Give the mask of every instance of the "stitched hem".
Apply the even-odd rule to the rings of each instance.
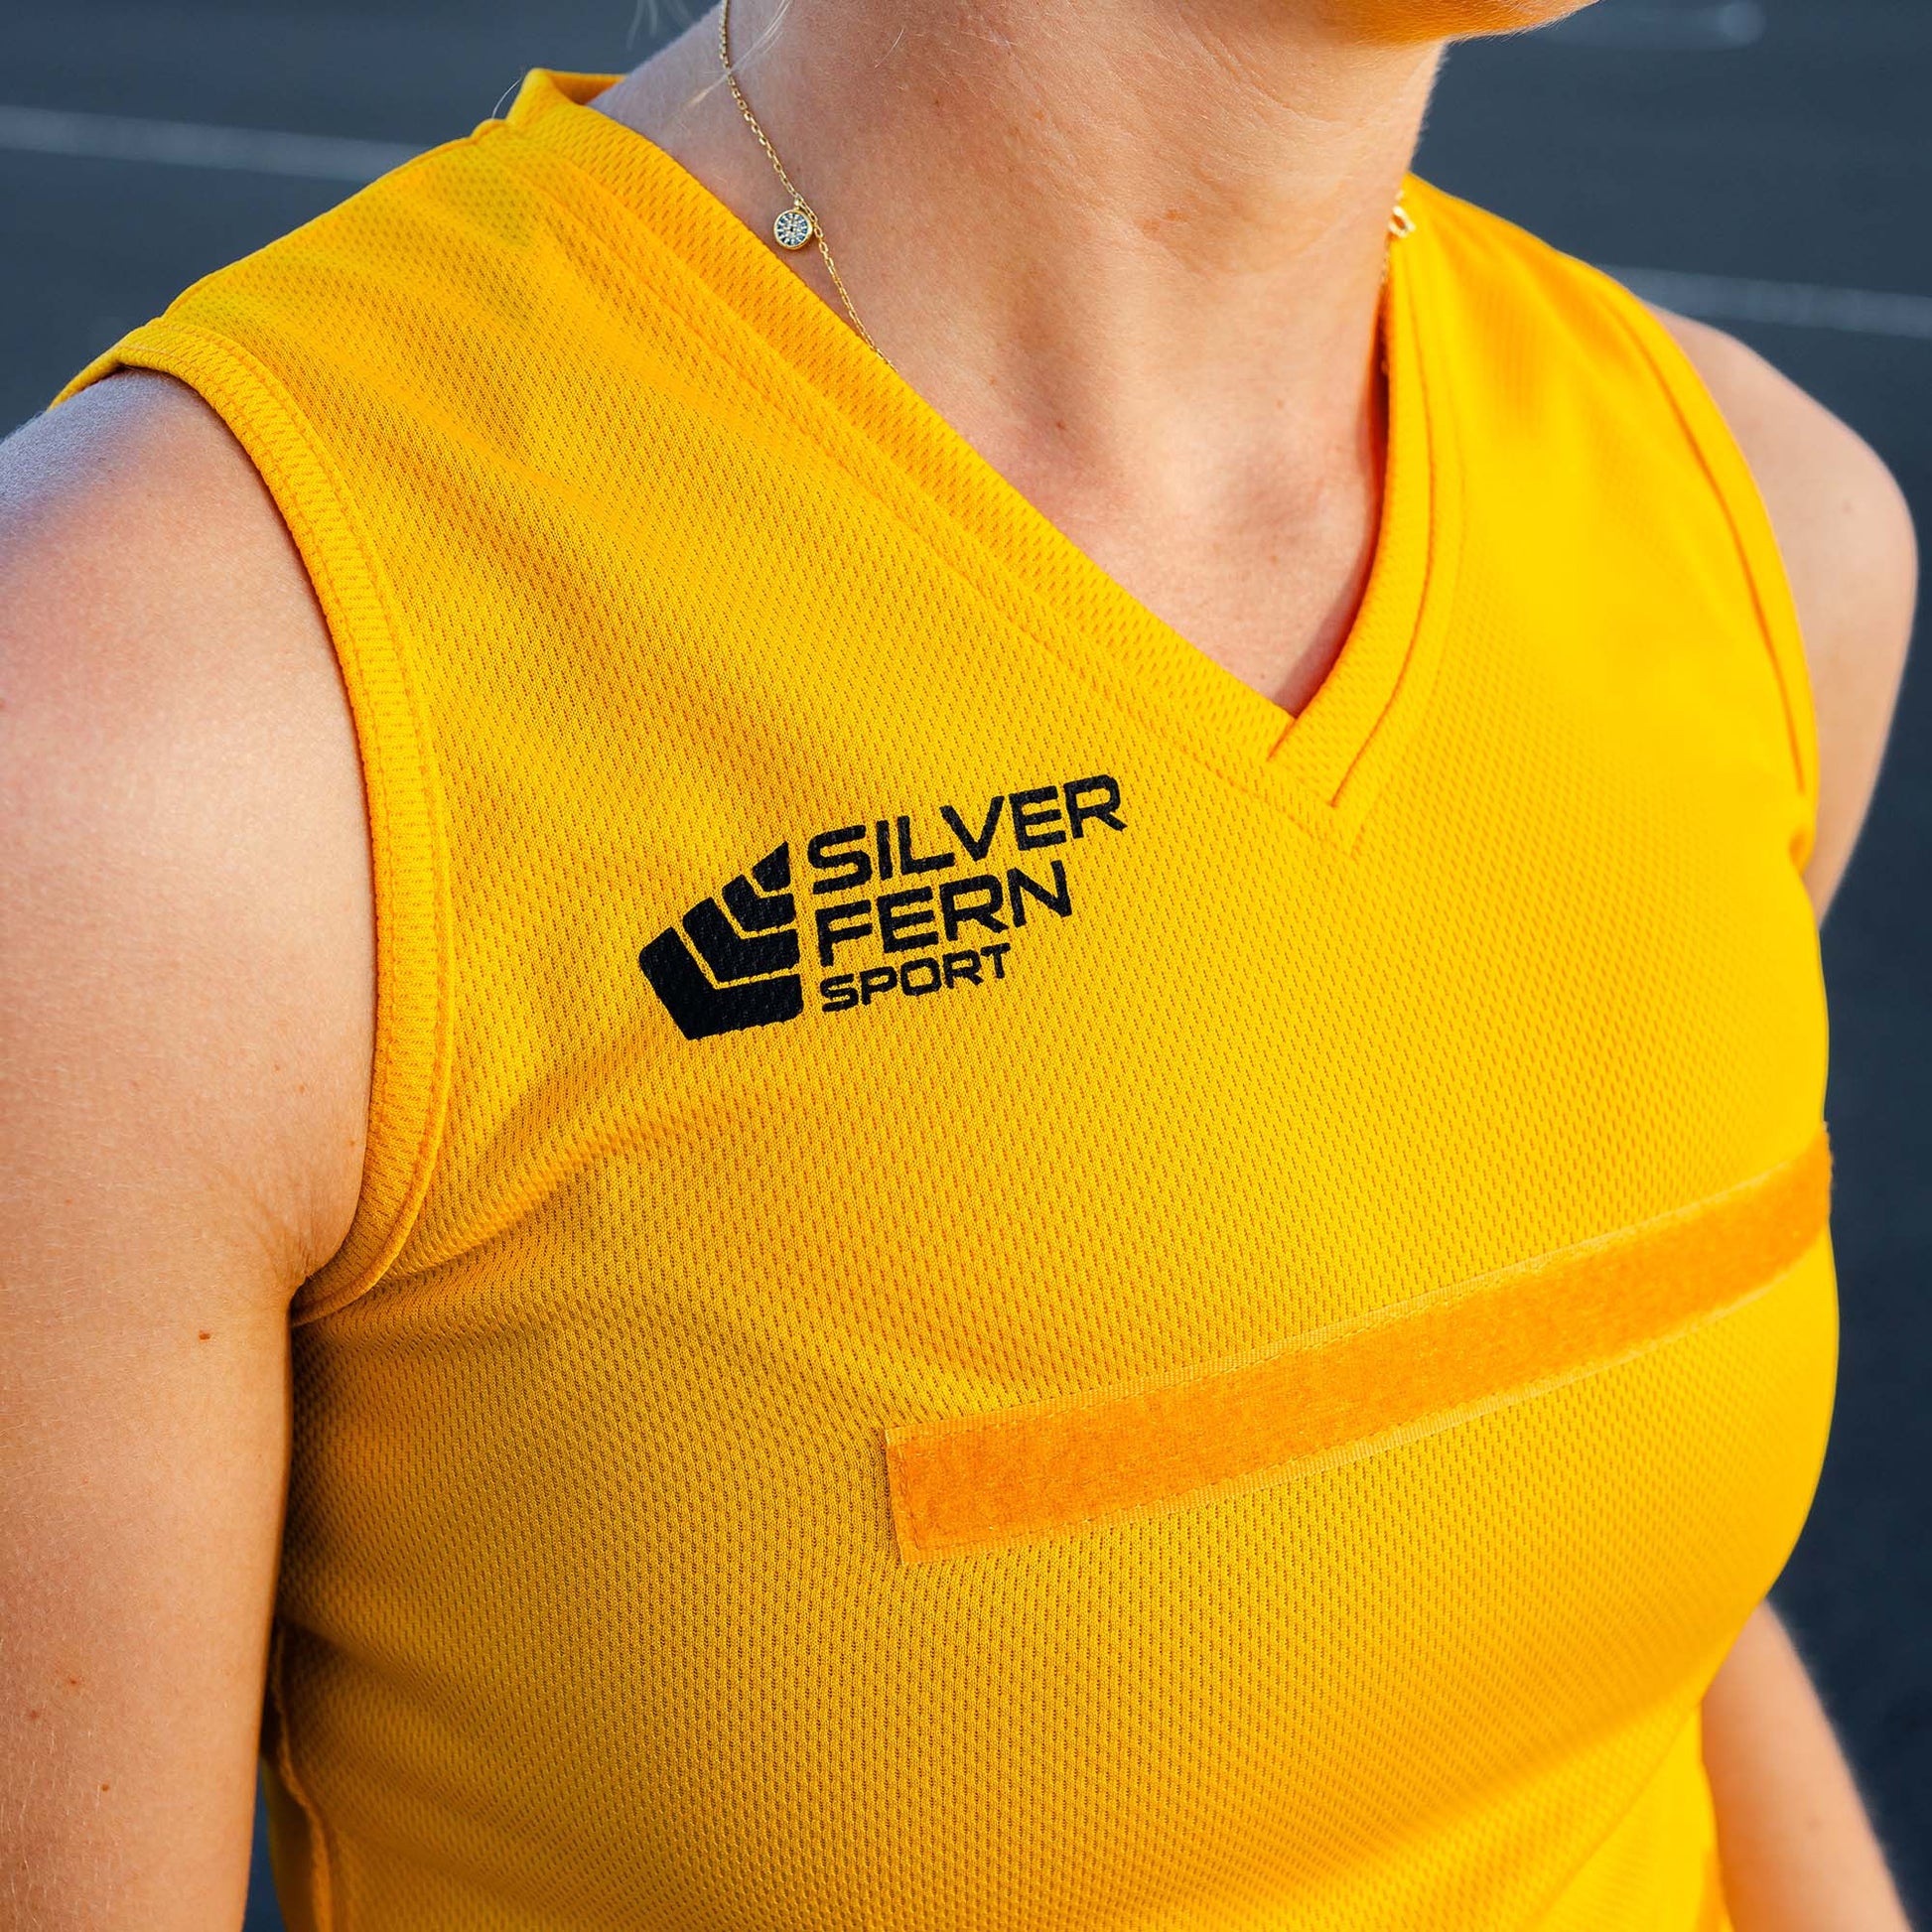
[[[269,1663],[261,1770],[263,1792],[268,1811],[278,1900],[289,1932],[342,1932],[336,1910],[335,1867],[325,1821],[294,1768],[286,1716],[285,1675],[285,1625],[276,1620]]]
[[[1698,369],[1675,338],[1637,296],[1597,269],[1579,264],[1611,299],[1609,306],[1664,388],[1725,515],[1754,605],[1784,711],[1790,755],[1801,805],[1801,823],[1790,848],[1794,866],[1802,872],[1813,850],[1817,829],[1819,755],[1809,665],[1797,611],[1776,534],[1759,487],[1734,435]]]

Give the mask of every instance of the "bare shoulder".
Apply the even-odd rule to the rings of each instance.
[[[1698,369],[1753,472],[1776,534],[1803,631],[1819,735],[1820,798],[1818,833],[1806,879],[1821,916],[1842,877],[1865,814],[1886,746],[1912,627],[1919,574],[1913,519],[1900,488],[1881,459],[1856,432],[1744,344],[1707,325],[1661,311],[1657,312]]]
[[[332,644],[293,543],[248,457],[206,403],[170,377],[120,373],[25,426],[0,446],[0,714],[8,745],[6,1006],[19,1030],[24,1105],[62,1107],[67,1128],[112,1139],[133,1129],[114,1072],[135,1069],[175,1145],[226,1164],[276,1247],[272,1272],[291,1289],[341,1242],[359,1184],[372,1017],[370,881],[359,760]]]
[[[289,1452],[289,1296],[345,1234],[359,1184],[372,1024],[368,856],[359,762],[330,639],[289,537],[246,456],[205,404],[163,377],[113,375],[0,444],[0,861],[7,898],[0,939],[0,1389],[8,1464],[0,1501],[0,1812],[8,1821],[7,1900],[46,1932],[134,1923],[166,1932],[241,1922]]]

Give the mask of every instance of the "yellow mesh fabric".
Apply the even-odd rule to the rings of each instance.
[[[1815,822],[1815,743],[1796,628],[1763,510],[1707,395],[1655,321],[1597,274],[1418,182],[1390,292],[1391,486],[1369,602],[1326,685],[1292,722],[1154,619],[1057,533],[667,156],[587,106],[603,77],[533,73],[512,111],[195,288],[69,385],[136,364],[192,382],[247,444],[314,571],[343,657],[368,775],[381,932],[375,1136],[355,1229],[296,1306],[297,1431],[267,1744],[278,1882],[297,1928],[662,1928],[666,1932],[1708,1931],[1725,1923],[1697,1721],[1704,1688],[1800,1531],[1829,1428],[1837,1332],[1822,1132],[1827,1018],[1802,866]],[[1030,1436],[1028,1534],[909,1552],[896,1537],[890,1448],[1287,1356],[1302,1379],[1250,1385],[1213,1485],[1150,1510],[1093,1508],[1050,1433]],[[1208,1412],[1109,1409],[1121,1464],[1157,1468]],[[959,1520],[1011,1524],[972,1458],[946,1465]],[[1347,1455],[1280,1460],[1288,1444],[1409,1415]],[[1465,1310],[1388,1354],[1412,1308]]]

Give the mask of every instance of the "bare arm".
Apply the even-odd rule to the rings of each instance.
[[[1704,1756],[1715,1800],[1727,1905],[1736,1932],[1907,1932],[1907,1921],[1853,1778],[1803,1663],[1768,1603],[1752,1616],[1704,1701]]]
[[[370,886],[358,760],[332,650],[295,550],[247,459],[198,398],[163,377],[122,374],[28,426],[0,449],[0,850],[7,892],[0,935],[0,1904],[3,1932],[202,1932],[240,1925],[251,1833],[255,1758],[289,1451],[288,1299],[345,1234],[359,1186],[372,1023]]]
[[[1666,315],[1723,410],[1755,476],[1776,532],[1804,633],[1819,738],[1820,793],[1817,835],[1804,880],[1821,922],[1844,875],[1876,782],[1893,716],[1913,620],[1918,560],[1909,510],[1879,459],[1850,430],[1744,346],[1714,329]],[[1909,1932],[1904,1913],[1850,1770],[1802,1662],[1768,1603],[1753,1614],[1704,1703],[1705,1761],[1714,1794],[1727,1904],[1737,1932]]]

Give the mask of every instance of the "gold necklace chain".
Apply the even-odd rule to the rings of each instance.
[[[793,253],[815,242],[853,328],[876,355],[893,366],[863,324],[835,262],[818,216],[791,179],[753,110],[737,78],[730,46],[730,0],[720,0],[719,53],[725,76],[742,115],[763,151],[792,203],[775,217],[771,233],[779,246]],[[1416,224],[1399,192],[1388,221],[1388,234],[1395,241],[1415,233]],[[1387,262],[1382,279],[1387,280]]]
[[[773,222],[773,237],[785,250],[794,252],[815,242],[830,278],[858,335],[881,359],[892,365],[861,321],[836,264],[817,215],[789,176],[742,90],[735,71],[730,45],[730,0],[721,0],[719,46],[724,73],[741,113],[769,160],[784,190],[791,196],[791,206],[781,210]]]

